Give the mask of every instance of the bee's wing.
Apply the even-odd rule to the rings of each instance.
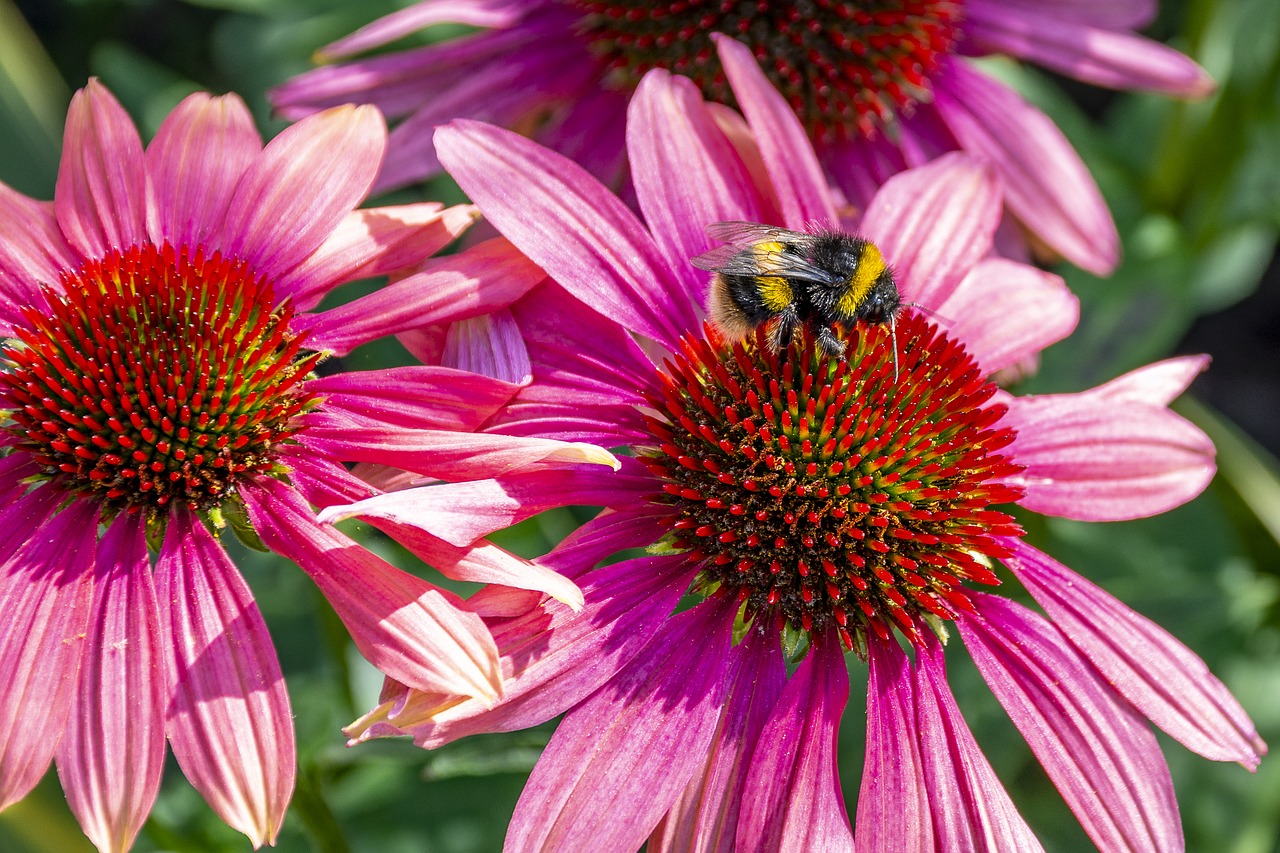
[[[767,241],[795,241],[805,239],[808,235],[774,226],[745,221],[721,221],[707,226],[706,231],[709,236],[722,242],[742,246]]]

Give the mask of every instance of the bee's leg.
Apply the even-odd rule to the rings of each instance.
[[[847,344],[837,337],[832,327],[828,326],[819,326],[816,330],[817,342],[831,358],[843,359]]]
[[[779,356],[780,360],[785,361],[788,349],[790,345],[794,329],[798,322],[798,318],[794,306],[786,306],[778,315],[769,333],[769,346]]]

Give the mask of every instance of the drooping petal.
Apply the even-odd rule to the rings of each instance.
[[[728,687],[727,671],[733,621],[733,600],[711,600],[674,617],[639,657],[601,689],[566,714],[533,771],[518,802],[507,834],[506,851],[635,850],[642,844],[707,757]]]
[[[381,115],[374,108],[344,106],[305,118],[277,135],[254,161],[237,186],[217,240],[225,255],[249,260],[257,274],[272,278],[284,274],[314,252],[369,192],[385,149],[386,131]]]
[[[802,230],[811,225],[833,228],[838,221],[830,190],[807,134],[790,106],[765,76],[758,61],[747,46],[724,34],[712,33],[719,57],[730,85],[758,144],[783,216],[783,224],[792,229]]]
[[[0,706],[0,809],[22,799],[44,774],[59,744],[77,685],[92,610],[94,559],[97,543],[97,512],[91,502],[78,500],[57,516],[48,518],[61,496],[45,487],[9,506],[0,516],[0,531],[21,535],[25,543],[14,552],[7,541],[0,573],[0,612],[5,613],[5,630],[0,633]]]
[[[854,849],[860,853],[879,853],[890,848],[906,853],[933,853],[936,849],[929,798],[917,729],[914,687],[908,658],[895,640],[883,641],[871,634],[868,639],[868,673],[866,755],[859,794]]]
[[[764,726],[749,763],[735,850],[850,850],[854,841],[840,788],[836,758],[836,743],[841,717],[848,698],[849,686],[843,650],[833,631],[819,639],[788,682]]]
[[[296,749],[289,700],[280,666],[264,621],[248,587],[224,551],[194,516],[181,508],[172,515],[156,569],[157,596],[161,605],[169,678],[172,687],[167,729],[176,759],[187,777],[223,821],[246,835],[255,848],[274,843],[295,785]]]
[[[273,479],[258,479],[254,487],[240,490],[256,532],[269,548],[295,561],[315,582],[344,623],[361,653],[378,669],[404,683],[422,690],[495,700],[502,694],[497,650],[487,629],[458,597],[391,566],[332,529],[315,523],[310,510],[293,490]]]
[[[685,327],[680,325],[672,300],[687,297],[650,235],[616,196],[574,163],[514,133],[473,121],[457,121],[436,131],[436,145],[442,163],[500,232],[574,295],[606,317],[626,317],[628,327],[672,349]]]
[[[981,618],[963,617],[956,621],[969,651],[981,673],[1090,837],[1101,850],[1176,851],[1183,849],[1182,832],[1170,773],[1153,734],[1130,706],[1118,700],[1113,691],[1045,619],[1006,599],[975,592],[971,598]]]
[[[159,790],[165,747],[165,711],[169,695],[161,641],[159,609],[140,515],[122,513],[111,523],[99,547],[95,576],[93,613],[88,628],[88,642],[66,730],[57,752],[57,770],[69,805],[86,834],[102,853],[119,853],[128,849],[149,813]]]
[[[91,79],[85,87],[73,96],[68,112],[54,201],[58,221],[68,242],[85,257],[99,258],[112,248],[126,248],[147,237],[148,184],[141,140],[130,118],[112,94],[97,79]]]
[[[939,158],[931,164],[894,175],[878,190],[861,224],[863,235],[875,242],[894,270],[895,279],[905,299],[932,308],[945,300],[980,259],[988,253],[1000,215],[1000,183],[990,167],[955,152]]]
[[[1161,729],[1196,753],[1213,760],[1238,762],[1249,769],[1255,768],[1266,748],[1245,711],[1197,655],[1153,622],[1140,615],[1089,581],[1019,540],[1006,540],[1013,555],[1003,558],[1058,627],[1106,678],[1107,682]]]
[[[363,372],[352,371],[319,378],[307,383],[307,392],[323,395],[326,410],[342,414],[356,425],[393,425],[407,428],[473,430],[496,412],[519,391],[519,387],[511,383],[444,367],[410,366]]]
[[[935,106],[964,150],[987,160],[998,172],[1004,184],[1004,201],[1011,211],[1047,244],[1072,263],[1098,275],[1108,275],[1119,259],[1119,239],[1110,212],[1089,172],[1069,142],[1053,122],[1010,89],[957,61],[945,63],[946,73],[935,81]]]
[[[152,239],[157,245],[167,241],[175,247],[206,245],[222,221],[239,181],[262,149],[262,142],[245,103],[235,94],[218,97],[197,93],[186,98],[166,117],[146,151],[146,165],[156,196],[155,221],[152,225]]]
[[[973,737],[947,686],[944,660],[940,644],[926,637],[925,645],[917,645],[917,663],[915,673],[916,723],[938,850],[982,850],[1006,853],[1030,853],[1044,849],[1016,808]]]
[[[442,365],[485,376],[489,376],[520,385],[526,385],[532,380],[532,368],[527,348],[516,322],[509,309],[501,308],[496,311],[451,323],[446,334],[440,357]]]

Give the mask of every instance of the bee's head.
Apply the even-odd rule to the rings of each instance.
[[[870,324],[883,324],[893,320],[902,304],[899,292],[890,269],[886,267],[877,278],[859,308],[859,318]]]

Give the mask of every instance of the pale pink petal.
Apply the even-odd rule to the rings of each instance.
[[[651,236],[619,199],[577,165],[514,133],[476,122],[458,121],[436,131],[436,145],[442,163],[498,230],[575,296],[608,318],[626,317],[627,327],[671,348],[686,329],[672,305],[681,288]]]
[[[676,321],[684,329],[695,329],[700,325],[695,301],[705,290],[706,274],[694,269],[687,260],[708,250],[715,243],[706,233],[707,224],[732,220],[760,221],[764,214],[760,194],[732,146],[709,113],[699,91],[692,81],[656,68],[645,75],[633,95],[627,117],[627,153],[639,208],[671,271],[678,290],[669,300]]]
[[[1005,53],[1045,66],[1054,71],[1096,85],[1117,89],[1142,89],[1183,97],[1204,97],[1214,90],[1212,78],[1192,60],[1178,51],[1134,34],[1110,29],[1098,22],[1073,22],[1065,20],[1050,6],[1039,10],[1015,9],[1000,0],[967,0],[965,8],[966,37],[973,40],[965,48],[982,52]]]
[[[1005,422],[1017,429],[1017,436],[1008,453],[1027,470],[1007,480],[1026,489],[1020,504],[1036,512],[1090,521],[1130,519],[1158,514],[1190,500],[1205,488],[1215,472],[1213,445],[1200,429],[1161,405],[1085,392],[1076,394],[1011,397]]]
[[[714,102],[706,102],[706,109],[735,150],[751,177],[751,183],[765,195],[760,202],[765,205],[760,222],[783,222],[775,194],[772,190],[772,180],[761,153],[759,144],[752,130],[740,112],[726,105]]]
[[[504,849],[511,851],[637,850],[706,759],[727,691],[734,602],[729,600],[713,599],[672,618],[642,654],[605,686],[566,714],[535,767],[515,808]]]
[[[708,853],[733,853],[751,756],[766,722],[786,684],[786,669],[777,632],[757,624],[732,651],[729,695],[717,735],[712,743],[707,766],[693,777],[679,799],[648,840],[647,853],[680,853],[684,851],[704,851]]]
[[[151,239],[158,244],[166,241],[176,247],[209,245],[209,238],[218,231],[239,181],[262,150],[263,145],[247,107],[237,95],[213,97],[205,93],[196,93],[186,98],[166,117],[146,151],[146,165],[156,199]]]
[[[59,744],[76,689],[92,610],[94,559],[97,543],[97,512],[91,501],[76,501],[61,514],[48,518],[62,496],[50,488],[43,488],[0,511],[0,530],[5,536],[3,565],[0,569],[0,612],[5,613],[5,629],[0,635],[0,738],[0,809],[22,799],[43,776]],[[14,554],[13,550],[19,535],[26,543]]]
[[[960,632],[979,671],[1085,829],[1100,850],[1175,851],[1183,849],[1182,832],[1170,773],[1153,734],[1131,707],[1118,701],[1115,693],[1043,617],[1002,598],[974,592],[972,599],[981,619],[966,616],[957,621]]]
[[[45,298],[38,287],[39,284],[58,285],[61,271],[76,269],[81,261],[66,243],[56,217],[53,203],[34,200],[0,183],[0,232],[6,236],[0,243],[0,316],[12,323],[20,316],[16,310],[19,305],[43,306]]]
[[[425,691],[478,697],[491,702],[502,694],[496,646],[480,619],[465,609],[465,603],[458,597],[391,566],[332,529],[315,523],[310,510],[292,489],[268,477],[241,491],[255,530],[269,548],[295,561],[315,582],[344,623],[362,654],[377,668],[397,680]]]
[[[935,82],[935,106],[964,151],[988,160],[1003,180],[1005,205],[1045,243],[1075,265],[1099,275],[1109,274],[1120,258],[1118,234],[1099,189],[1076,152],[1053,122],[1007,87],[958,61],[946,63],[946,74]]]
[[[254,848],[274,843],[295,785],[296,748],[289,700],[280,666],[265,623],[248,587],[226,553],[194,516],[181,508],[172,515],[156,569],[157,596],[161,605],[169,677],[173,692],[168,711],[168,735],[182,772],[224,822],[248,836]]]
[[[445,367],[410,366],[363,372],[351,371],[318,378],[307,382],[307,392],[323,395],[325,411],[350,419],[354,426],[387,425],[411,428],[440,429],[470,431],[478,427],[519,391],[519,387],[511,383]]]
[[[309,345],[344,354],[366,342],[428,324],[446,323],[475,316],[508,306],[545,278],[546,274],[504,239],[496,238],[472,247],[461,253],[429,261],[416,273],[335,308],[301,319],[297,325],[310,331]]]
[[[1160,728],[1192,750],[1212,760],[1235,761],[1252,770],[1267,749],[1245,711],[1199,657],[1155,623],[1138,614],[1095,585],[1020,540],[1006,540],[1013,555],[1003,559],[1067,638],[1096,666],[1110,685]]]
[[[984,373],[988,375],[1035,355],[1048,346],[1068,336],[1078,323],[1079,303],[1060,277],[1021,263],[994,257],[980,261],[945,301],[936,306],[938,322],[951,338],[964,341],[966,349],[976,357]]]
[[[790,106],[765,76],[758,61],[747,46],[724,34],[712,33],[728,81],[757,141],[783,216],[783,224],[792,229],[803,230],[809,226],[834,227],[838,221],[830,190],[807,134]],[[726,219],[751,217],[722,217]]]
[[[532,380],[532,367],[526,345],[510,309],[501,308],[493,312],[453,322],[449,325],[440,358],[443,365],[525,386]]]
[[[908,658],[895,639],[883,641],[870,634],[868,641],[868,668],[866,756],[857,804],[855,850],[861,853],[878,853],[892,848],[903,853],[933,853],[936,849],[927,785],[917,729],[914,687]]]
[[[766,850],[850,850],[854,841],[840,788],[835,745],[850,686],[842,648],[833,630],[816,642],[790,679],[765,724],[749,763],[735,850],[741,851]]]
[[[470,26],[499,28],[513,25],[526,15],[531,5],[525,0],[425,0],[378,19],[347,36],[324,47],[317,51],[317,61],[330,61],[346,57],[384,45],[431,25],[442,23],[466,24]]]
[[[893,270],[904,299],[932,308],[945,300],[979,260],[988,253],[1000,215],[1000,183],[991,169],[966,156],[952,152],[927,165],[900,173],[889,179],[876,194],[861,224],[862,234],[876,243]]]
[[[312,255],[275,282],[277,295],[290,295],[299,309],[309,309],[319,302],[333,287],[356,279],[373,277],[415,266],[450,243],[465,231],[477,219],[478,211],[471,205],[458,205],[446,208],[433,202],[356,210],[346,215],[335,229]]]
[[[1195,378],[1208,367],[1210,359],[1207,355],[1177,357],[1150,364],[1134,370],[1091,390],[1086,393],[1099,399],[1118,404],[1135,402],[1158,406],[1166,406],[1183,393]]]
[[[68,109],[62,154],[55,191],[55,210],[62,231],[69,243],[85,257],[100,258],[112,249],[123,249],[147,239],[148,185],[141,140],[130,118],[112,94],[97,79],[91,79],[85,88],[75,94]]]
[[[1030,853],[1044,849],[1016,808],[973,737],[948,688],[942,647],[936,641],[927,640],[925,645],[918,646],[915,676],[916,722],[937,847],[941,851],[982,850]]]
[[[237,185],[216,243],[227,256],[249,260],[256,274],[274,278],[283,274],[312,254],[366,196],[376,176],[386,143],[386,131],[381,115],[372,107],[343,106],[308,117],[285,129],[266,146]]]
[[[93,613],[87,630],[88,642],[66,730],[57,752],[57,770],[68,804],[86,834],[102,853],[128,850],[158,795],[165,753],[165,712],[169,694],[161,644],[160,619],[141,515],[120,513],[108,529],[99,546],[95,578]]]

